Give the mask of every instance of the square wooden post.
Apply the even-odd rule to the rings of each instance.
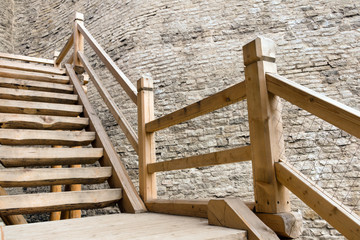
[[[75,67],[74,69],[76,73],[80,74],[84,72],[84,68],[78,56],[78,51],[84,52],[84,38],[83,36],[78,29],[78,25],[84,25],[84,15],[81,13],[77,12],[75,13],[74,28],[74,52],[73,56],[74,58],[73,62]]]
[[[266,83],[265,72],[276,73],[277,71],[275,60],[275,44],[272,40],[261,37],[259,37],[243,46],[243,53],[245,68],[245,75],[249,122],[252,153],[252,161],[254,184],[255,204],[256,212],[271,213],[289,212],[290,208],[289,191],[277,181],[275,174],[274,162],[278,162],[280,158],[284,160],[284,142],[282,132],[281,105],[280,98],[268,92]]]
[[[154,163],[156,159],[155,150],[155,144],[154,133],[150,133],[146,132],[145,128],[145,124],[153,120],[154,120],[154,101],[153,86],[153,82],[152,78],[147,76],[143,76],[137,83],[137,89],[138,93],[137,95],[138,117],[138,144],[139,148],[138,152],[139,158],[139,183],[140,195],[145,203],[150,200],[157,198],[156,177],[155,173],[149,174],[147,170],[147,165],[150,163]]]

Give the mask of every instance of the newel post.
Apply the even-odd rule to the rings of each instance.
[[[77,12],[75,13],[74,28],[74,56],[73,54],[74,59],[73,62],[75,67],[74,68],[74,69],[76,73],[80,74],[84,72],[84,68],[78,56],[78,51],[84,52],[84,38],[83,36],[78,29],[78,25],[84,25],[84,15],[81,13]]]
[[[146,132],[145,128],[145,124],[153,120],[154,120],[154,103],[153,82],[153,78],[146,76],[142,76],[140,80],[138,80],[137,85],[137,89],[138,93],[137,95],[138,117],[138,144],[139,148],[138,152],[139,158],[139,183],[140,195],[144,202],[157,198],[156,179],[155,173],[149,174],[147,170],[147,165],[150,163],[154,163],[156,159],[155,150],[155,144],[154,133],[150,133]]]
[[[279,97],[275,96],[267,91],[265,72],[276,73],[277,69],[275,62],[275,44],[272,40],[261,37],[259,37],[243,46],[243,55],[245,67],[245,75],[249,122],[251,146],[252,150],[252,161],[256,212],[273,213],[289,212],[290,208],[289,191],[282,185],[277,180],[275,175],[274,162],[278,162],[280,158],[284,160],[284,145],[281,112],[282,107]]]

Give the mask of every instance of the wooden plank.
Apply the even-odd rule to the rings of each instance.
[[[125,75],[118,67],[104,50],[83,25],[78,25],[78,29],[82,34],[86,40],[106,66],[120,84],[124,90],[135,104],[137,103],[137,89]]]
[[[169,114],[154,120],[146,124],[146,132],[154,132],[189,120],[208,113],[243,100],[246,98],[246,89],[245,82],[241,82],[237,84],[204,99],[173,112]]]
[[[78,57],[78,52],[83,52],[84,50],[84,36],[80,33],[79,29],[80,25],[82,27],[84,27],[84,16],[82,13],[76,12],[75,14],[74,27],[74,31],[73,35],[74,39],[74,55],[73,53],[74,60],[73,62],[75,67],[74,67],[76,72],[78,73],[82,73],[83,71],[83,66],[79,58]]]
[[[26,187],[37,186],[56,185],[79,184],[94,184],[101,183],[111,176],[111,167],[88,167],[84,168],[52,168],[30,169],[0,169],[0,185],[3,187]]]
[[[50,92],[67,93],[72,93],[73,91],[73,86],[71,85],[53,83],[43,82],[33,81],[29,80],[25,80],[6,78],[1,78],[0,76],[0,87],[31,90],[42,91]]]
[[[63,75],[65,74],[65,70],[64,69],[54,68],[56,67],[45,66],[28,63],[26,63],[11,61],[1,60],[0,58],[0,68],[11,69],[26,71],[37,72],[41,73],[45,73],[57,75]]]
[[[20,55],[11,54],[7,53],[0,53],[0,58],[10,59],[14,60],[18,60],[27,62],[31,62],[45,64],[53,64],[53,60],[49,59],[39,58],[26,56]]]
[[[61,220],[61,211],[50,212],[50,221],[56,221]],[[51,185],[50,187],[50,191],[53,192],[62,192],[62,186],[60,185]],[[52,165],[54,166],[50,166],[54,169],[61,169],[62,167],[62,165]],[[62,146],[53,146],[53,148],[62,148]]]
[[[147,168],[149,164],[156,162],[155,137],[155,133],[147,133],[145,129],[146,124],[154,119],[154,102],[153,83],[153,79],[144,75],[137,83],[138,98],[137,102],[138,110],[138,123],[139,149],[138,153],[139,159],[139,189],[140,195],[145,202],[157,198],[156,174],[152,173],[149,173]]]
[[[178,159],[167,161],[159,162],[148,164],[147,170],[150,173],[165,171],[177,170],[181,169],[192,168],[225,164],[234,163],[238,162],[251,160],[251,146],[241,147],[222,151],[194,156]]]
[[[63,76],[45,73],[40,73],[32,72],[17,70],[2,68],[0,68],[0,77],[14,78],[17,79],[34,80],[44,82],[57,83],[66,84],[70,81],[68,76]]]
[[[208,206],[208,220],[210,225],[222,226],[244,230],[246,230],[248,234],[247,235],[249,240],[277,240],[279,239],[275,233],[268,227],[239,199],[225,199],[221,200],[210,200]]]
[[[31,90],[15,89],[4,88],[0,87],[0,98],[3,99],[15,100],[28,101],[43,102],[56,103],[73,104],[77,103],[77,95],[73,94],[56,93],[48,92],[35,91]]]
[[[70,146],[87,145],[95,140],[95,132],[71,131],[59,131],[37,130],[9,129],[0,129],[0,144],[13,145],[65,145]]]
[[[69,218],[81,218],[81,210],[79,209],[77,210],[72,210],[68,211],[69,213]],[[81,191],[82,189],[81,184],[77,184],[79,183],[75,184],[71,184],[70,187],[70,191]],[[70,165],[70,168],[73,169],[79,169],[82,167],[81,164],[76,164],[74,165]],[[111,167],[104,167],[109,169],[107,174],[106,179],[107,179],[111,176],[112,172],[112,171]],[[81,146],[76,146],[73,148],[81,148]],[[85,182],[84,184],[90,184]]]
[[[0,160],[2,164],[6,167],[15,167],[38,166],[61,165],[84,164],[93,164],[103,156],[103,148],[66,148],[61,149],[51,148],[41,148],[19,147],[0,146]]]
[[[285,162],[275,163],[276,175],[279,182],[287,187],[292,192],[330,224],[346,237],[346,238],[355,240],[356,239],[360,239],[360,217],[352,212],[352,211],[336,200],[304,175]]]
[[[93,82],[94,86],[96,87],[104,101],[107,106],[124,133],[127,138],[136,152],[138,153],[138,137],[135,131],[134,131],[124,115],[116,104],[115,102],[109,93],[106,89],[101,82],[99,77],[97,75],[91,66],[88,60],[82,52],[79,52],[79,57],[82,63]]]
[[[173,200],[155,199],[146,202],[146,206],[150,212],[154,212],[168,214],[186,216],[206,218],[208,217],[208,205],[209,199],[185,200]],[[248,208],[252,211],[254,208],[255,204],[250,202],[245,202]]]
[[[63,48],[62,49],[60,53],[56,59],[55,62],[55,66],[59,66],[69,51],[72,47],[74,39],[73,32],[70,37],[67,41]]]
[[[113,170],[112,177],[107,181],[111,187],[123,188],[123,198],[119,205],[120,209],[125,212],[130,212],[134,213],[145,212],[146,208],[143,202],[139,196],[120,158],[110,140],[100,120],[97,116],[88,99],[71,65],[67,64],[65,66],[71,82],[74,86],[74,90],[79,96],[79,101],[84,107],[84,116],[89,118],[90,122],[88,130],[96,132],[96,140],[92,144],[93,147],[104,149],[104,156],[100,162],[102,166],[112,166]]]
[[[74,105],[64,104],[50,103],[32,102],[28,101],[8,100],[0,99],[0,112],[7,113],[33,114],[40,115],[44,115],[67,116],[77,116],[83,112],[83,107],[80,105]]]
[[[256,212],[271,213],[290,212],[290,200],[288,190],[283,186],[277,182],[275,174],[274,163],[284,156],[285,151],[284,146],[283,133],[281,114],[281,103],[279,97],[275,96],[267,91],[265,72],[276,72],[275,55],[275,44],[272,40],[261,37],[257,37],[256,39],[250,42],[243,47],[244,60],[245,64],[245,78],[249,120],[250,136],[252,151],[252,159],[255,201],[256,201]]]
[[[272,93],[279,96],[292,103],[317,116],[343,130],[359,138],[360,138],[360,111],[354,109],[305,87],[298,84],[278,75],[269,73],[266,75],[268,90]]]
[[[56,116],[40,115],[18,114],[4,113],[0,113],[0,124],[1,128],[11,128],[32,129],[55,130],[80,130],[84,128],[89,124],[89,118],[70,117]]]
[[[10,215],[4,216],[0,214],[0,216],[3,221],[6,225],[14,225],[23,224],[27,224],[27,222],[25,218],[21,215]],[[0,188],[0,196],[7,195],[8,195],[5,189],[1,187]]]
[[[80,209],[90,209],[108,206],[118,201],[122,196],[121,189],[104,189],[102,190],[92,190],[77,192],[42,193],[34,194],[26,194],[6,196],[0,196],[0,213],[4,215],[15,214],[25,214],[65,210]]]

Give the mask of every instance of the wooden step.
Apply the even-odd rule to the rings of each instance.
[[[10,128],[33,129],[56,130],[80,130],[88,126],[89,122],[89,118],[69,117],[58,116],[38,115],[20,114],[4,113],[0,113],[0,128]]]
[[[38,148],[18,147],[0,146],[0,160],[2,164],[6,167],[15,167],[38,166],[67,165],[84,164],[93,164],[103,156],[103,148]]]
[[[47,59],[34,57],[19,55],[12,54],[6,53],[0,53],[0,58],[4,58],[13,60],[17,60],[29,62],[39,63],[44,64],[48,64],[53,65],[54,63],[54,61],[50,59]]]
[[[60,69],[55,67],[39,65],[38,64],[26,63],[14,61],[9,61],[0,59],[0,67],[3,68],[13,69],[27,71],[38,72],[43,73],[47,73],[59,75],[65,75],[65,73],[66,73],[64,69]]]
[[[58,185],[83,184],[93,184],[102,183],[110,177],[112,173],[112,167],[89,167],[85,168],[51,168],[29,169],[20,169],[16,168],[10,169],[0,169],[0,185],[3,187],[30,187],[35,186]]]
[[[59,145],[74,146],[87,145],[95,140],[95,132],[73,131],[59,131],[37,130],[11,129],[0,129],[0,144],[11,145]]]
[[[41,82],[29,80],[14,79],[8,78],[4,78],[0,77],[0,87],[31,90],[42,91],[52,92],[65,93],[73,93],[73,86],[68,84],[61,84],[55,83]]]
[[[43,102],[56,103],[73,104],[77,103],[78,99],[78,96],[74,94],[55,93],[51,92],[46,92],[29,90],[17,89],[1,88],[0,86],[0,98],[2,99],[17,100],[28,101]]]
[[[15,113],[28,114],[45,115],[68,116],[73,116],[75,117],[79,115],[83,112],[83,107],[80,105],[76,105],[62,104],[52,103],[32,102],[28,101],[8,100],[0,99],[0,112],[7,113]]]
[[[118,201],[122,198],[122,193],[121,189],[105,189],[103,190],[75,191],[69,192],[44,193],[34,194],[26,194],[16,195],[0,196],[0,214],[6,215],[21,214],[26,214],[44,212],[49,212],[67,210],[100,208],[108,206]]]
[[[17,70],[2,68],[0,68],[0,77],[14,78],[18,79],[33,80],[45,82],[58,83],[66,84],[69,83],[69,77],[67,76],[56,75],[54,74],[40,73],[32,72]]]

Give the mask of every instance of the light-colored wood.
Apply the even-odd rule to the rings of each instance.
[[[0,143],[8,145],[65,145],[70,146],[87,145],[95,140],[95,132],[71,131],[62,131],[40,130],[35,130],[13,129],[0,129]]]
[[[137,102],[138,110],[138,126],[139,148],[138,152],[139,160],[139,189],[140,195],[145,202],[158,198],[157,197],[156,177],[155,173],[149,173],[147,169],[148,165],[156,162],[155,141],[155,133],[147,133],[145,129],[146,124],[154,119],[154,102],[153,83],[153,79],[147,76],[143,76],[138,80],[137,84],[138,98]]]
[[[73,168],[42,168],[38,169],[34,168],[30,169],[19,169],[15,168],[11,169],[0,169],[0,185],[3,187],[28,187],[35,186],[58,185],[63,185],[72,184],[76,185],[83,184],[94,184],[101,183],[111,176],[111,167],[95,167],[77,168],[71,167]],[[77,189],[71,189],[71,191],[80,191]]]
[[[61,220],[61,211],[50,212],[50,221],[56,221]],[[51,185],[50,187],[50,191],[53,192],[61,192],[62,190],[62,186],[60,185]],[[62,167],[62,165],[53,165],[52,168],[55,169],[61,169]],[[62,148],[62,146],[52,146],[55,148]]]
[[[54,62],[55,67],[56,66],[60,66],[61,63],[69,51],[72,47],[74,42],[74,33],[72,33],[70,37],[62,49],[60,53]]]
[[[260,36],[243,47],[244,60],[245,64],[245,74],[246,90],[249,119],[250,136],[252,151],[252,163],[253,169],[254,191],[256,206],[256,212],[273,213],[286,212],[290,211],[289,191],[276,180],[274,165],[284,154],[284,142],[282,133],[281,104],[280,99],[267,91],[265,75],[265,72],[276,72],[275,55],[275,44],[272,40],[261,37]]]
[[[146,132],[154,132],[174,125],[197,117],[224,107],[240,101],[246,99],[246,89],[245,82],[241,82],[237,84],[206,98],[178,110],[169,114],[154,120],[146,124]]]
[[[116,104],[115,102],[109,93],[103,85],[100,80],[100,79],[92,68],[88,60],[82,52],[79,52],[78,54],[81,61],[84,67],[92,80],[95,87],[96,87],[107,106],[124,133],[136,152],[138,153],[138,137],[135,131],[134,131],[124,115]]]
[[[149,211],[152,212],[162,213],[176,215],[189,216],[196,217],[207,218],[208,209],[208,205],[209,199],[186,200],[169,200],[157,199],[146,202],[146,205]],[[254,210],[255,203],[245,202],[246,206],[252,211]]]
[[[360,111],[354,109],[334,100],[298,84],[278,75],[269,73],[266,75],[268,90],[272,93],[279,96],[292,103],[317,116],[343,130],[359,138],[360,138]]]
[[[0,196],[0,213],[4,215],[15,214],[26,214],[44,212],[48,212],[60,210],[85,209],[99,208],[107,206],[119,201],[122,198],[121,189],[105,189],[101,190],[92,190],[77,192],[67,192],[49,193],[27,194]]]
[[[84,26],[84,15],[81,13],[77,12],[75,13],[74,28],[73,36],[74,38],[73,42],[74,44],[74,52],[73,56],[74,58],[73,62],[75,66],[75,69],[83,69],[83,66],[78,56],[78,52],[83,52],[84,50],[84,38],[80,31],[79,30],[79,26],[85,27]],[[77,73],[81,73],[84,71],[82,70],[81,70]]]
[[[29,80],[25,80],[6,78],[1,78],[0,76],[0,87],[12,88],[19,89],[32,90],[49,92],[68,93],[72,93],[73,91],[73,86],[71,85],[53,83],[43,82],[33,81]]]
[[[27,224],[27,222],[25,218],[21,215],[8,215],[6,216],[0,215],[1,218],[6,225],[14,225],[23,224]],[[8,195],[5,189],[1,187],[0,188],[0,196],[7,195]]]
[[[276,234],[259,219],[240,199],[225,199],[221,200],[210,200],[208,206],[208,220],[210,225],[224,226],[227,227],[239,229],[247,231],[247,236],[249,240],[277,240],[279,239]]]
[[[29,90],[5,88],[0,87],[0,98],[2,99],[17,100],[26,101],[45,102],[54,103],[75,104],[77,101],[77,95],[71,94],[58,93],[46,92]]]
[[[65,70],[53,67],[47,66],[37,65],[35,64],[18,62],[3,60],[0,59],[0,68],[11,69],[26,71],[44,73],[58,75],[63,75],[65,74]]]
[[[281,237],[295,239],[299,238],[302,232],[302,217],[300,213],[294,212],[290,212],[292,213],[278,213],[274,214],[268,213],[256,213],[256,216],[263,222],[279,236]]]
[[[56,130],[80,130],[84,128],[89,124],[89,118],[70,117],[56,116],[40,115],[18,114],[4,113],[0,113],[0,124],[1,128],[10,128],[33,129]]]
[[[135,104],[137,103],[137,89],[119,68],[93,37],[85,27],[81,25],[78,25],[78,29],[83,35],[86,40],[106,66],[120,84],[124,90]]]
[[[92,164],[103,156],[103,148],[69,148],[65,149],[43,148],[12,147],[6,146],[0,146],[0,160],[2,164],[6,167],[16,167],[37,166],[62,165],[87,164]]]
[[[81,218],[81,210],[79,209],[77,210],[70,210],[69,213],[69,218]],[[70,185],[70,191],[81,191],[82,189],[81,184],[74,184]],[[111,176],[112,172],[111,167],[102,167],[108,169],[107,172],[106,179],[107,179]],[[77,164],[73,165],[70,165],[70,169],[79,169],[81,168],[81,164]],[[81,148],[81,146],[76,146],[73,148]],[[83,184],[89,184],[89,182],[83,182]],[[88,169],[87,167],[86,169]],[[81,181],[80,183],[82,183]]]
[[[93,147],[104,149],[104,156],[100,162],[102,166],[112,166],[113,170],[112,177],[107,181],[111,187],[122,188],[123,192],[123,198],[119,205],[120,209],[124,212],[129,212],[134,213],[145,212],[146,208],[143,202],[139,196],[120,158],[110,140],[100,120],[97,116],[88,99],[84,91],[80,82],[70,64],[66,64],[65,66],[71,82],[74,86],[74,91],[79,95],[79,103],[84,105],[84,116],[89,118],[90,122],[88,130],[96,132],[96,140],[92,144]]]
[[[238,162],[251,160],[251,146],[244,146],[246,147],[241,147],[212,153],[195,156],[172,160],[148,164],[147,171],[148,169],[148,173],[153,173],[157,172],[166,171],[176,170],[190,168],[209,166],[224,164],[234,163]]]
[[[285,162],[279,162],[274,164],[275,166],[277,179],[306,204],[316,212],[331,225],[335,228],[347,238],[353,240],[360,239],[360,217],[354,213],[349,209],[329,195],[312,181]]]
[[[44,64],[48,64],[53,65],[53,60],[49,59],[39,58],[26,56],[20,55],[11,54],[7,53],[0,53],[0,58],[2,58],[14,60],[18,60],[27,62],[31,62]]]
[[[34,80],[44,82],[66,84],[70,81],[69,80],[68,76],[54,75],[56,74],[41,73],[25,71],[12,69],[0,68],[0,77],[14,78],[17,79]]]
[[[64,104],[50,103],[34,102],[26,101],[10,100],[0,99],[0,112],[7,113],[33,114],[40,115],[44,115],[67,116],[72,116],[76,117],[83,112],[83,107],[80,105],[74,105]]]
[[[34,240],[60,240],[69,239],[85,240],[93,239],[120,240],[124,239],[149,240],[159,239],[170,240],[188,240],[192,239],[197,240],[246,240],[246,232],[241,230],[213,226],[209,226],[206,219],[150,213],[138,214],[129,214],[123,213],[121,214],[116,214],[88,217],[81,219],[73,219],[57,222],[49,222],[35,223],[30,225],[14,226],[7,226],[3,229],[6,240],[17,240],[21,239]]]

